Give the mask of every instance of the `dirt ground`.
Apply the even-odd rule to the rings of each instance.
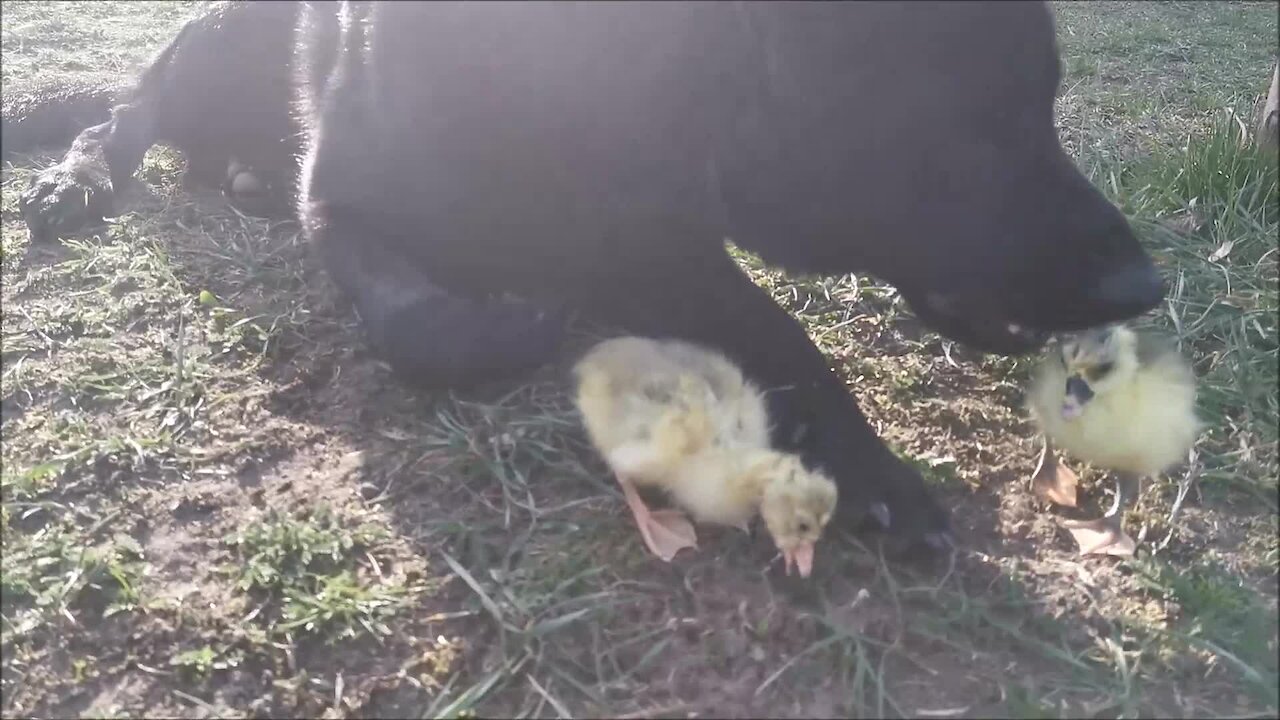
[[[1082,507],[1073,513],[1039,506],[1026,487],[1040,448],[1020,399],[1031,360],[984,358],[922,329],[891,289],[868,277],[789,278],[740,253],[745,268],[810,329],[882,436],[924,472],[953,515],[960,550],[928,566],[885,560],[874,537],[831,533],[809,582],[785,576],[766,537],[700,527],[700,550],[665,564],[646,555],[615,484],[588,445],[565,391],[572,354],[521,382],[461,393],[426,393],[399,383],[367,349],[354,317],[291,222],[243,217],[217,197],[179,190],[180,156],[153,149],[139,175],[143,186],[107,226],[55,245],[30,244],[15,202],[31,171],[55,160],[57,150],[4,166],[2,215],[3,665],[1,709],[6,717],[449,716],[665,717],[856,716],[981,717],[1274,716],[1277,711],[1276,281],[1276,164],[1231,141],[1221,107],[1244,108],[1266,89],[1276,30],[1273,4],[1121,3],[1057,7],[1068,77],[1060,104],[1065,142],[1138,225],[1174,287],[1170,307],[1143,322],[1179,331],[1204,383],[1199,478],[1175,524],[1166,520],[1184,467],[1148,485],[1126,522],[1143,546],[1134,559],[1080,558],[1058,519],[1096,515],[1110,503],[1108,476],[1074,463],[1085,481]],[[73,76],[132,72],[197,4],[6,2],[3,29],[6,92],[54,73]],[[593,341],[592,328],[578,328],[574,350]]]

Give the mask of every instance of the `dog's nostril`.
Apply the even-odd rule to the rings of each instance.
[[[1154,265],[1145,259],[1128,263],[1112,270],[1101,278],[1092,295],[1093,299],[1108,310],[1123,317],[1140,314],[1156,306],[1164,296],[1164,284]]]

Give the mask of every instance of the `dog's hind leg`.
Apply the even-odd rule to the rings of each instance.
[[[334,281],[352,299],[372,347],[404,379],[429,387],[455,387],[497,379],[541,365],[553,358],[563,339],[565,328],[563,314],[520,301],[465,297],[444,289],[415,264],[415,259],[400,251],[394,240],[381,236],[372,222],[321,203],[312,203],[302,211],[309,238]]]

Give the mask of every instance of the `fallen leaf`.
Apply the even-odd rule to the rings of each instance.
[[[1229,254],[1233,247],[1235,241],[1228,240],[1216,249],[1208,258],[1208,262],[1216,262],[1224,258]]]

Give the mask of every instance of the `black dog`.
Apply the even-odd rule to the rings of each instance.
[[[407,377],[452,384],[521,370],[553,356],[562,330],[556,308],[569,307],[643,335],[683,337],[724,350],[770,393],[777,440],[838,477],[845,513],[883,505],[894,531],[937,545],[948,524],[917,475],[884,447],[803,329],[737,268],[722,246],[726,236],[779,266],[809,273],[872,273],[894,284],[929,326],[981,350],[1012,355],[1037,348],[1042,334],[1120,320],[1152,308],[1163,295],[1160,279],[1119,212],[1079,173],[1058,142],[1052,109],[1060,72],[1050,13],[1041,3],[493,3],[312,3],[232,5],[191,24],[148,72],[132,100],[96,129],[113,185],[132,172],[149,143],[168,140],[208,168],[235,158],[287,179],[291,132],[304,136],[297,213],[337,282],[352,296],[374,345]],[[65,189],[50,180],[56,167],[37,179],[23,202],[32,230],[75,225],[50,219]],[[299,113],[291,124],[281,83],[294,85]],[[528,305],[494,300],[505,292],[529,299]]]

